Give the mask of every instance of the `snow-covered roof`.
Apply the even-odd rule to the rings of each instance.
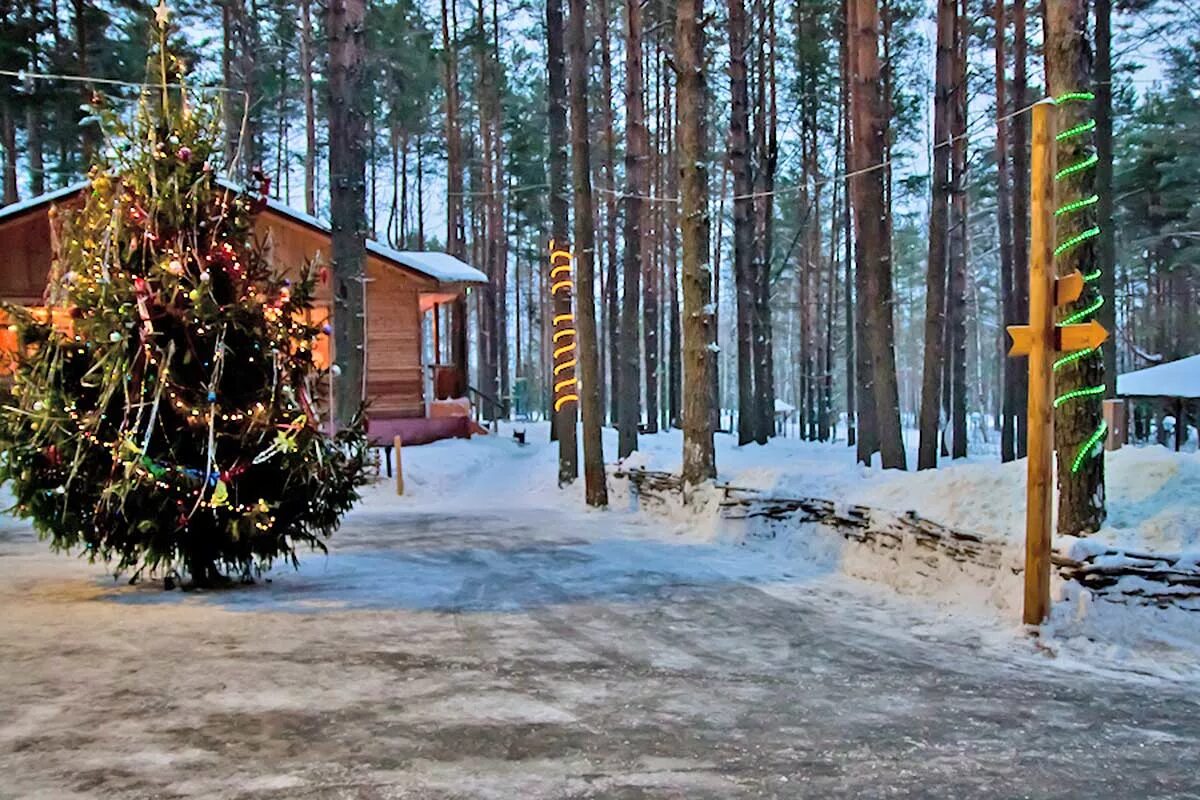
[[[369,253],[442,283],[472,283],[485,284],[489,281],[484,273],[447,253],[416,251],[398,251],[370,238],[366,243],[366,248]],[[0,208],[0,221],[12,217],[75,194],[88,187],[89,181],[83,180],[54,191],[40,195]],[[274,198],[268,198],[266,204],[271,211],[328,234],[332,231],[325,221],[294,208]],[[216,180],[224,188],[240,193],[246,190],[227,178],[221,177]]]
[[[0,221],[10,217],[14,217],[49,203],[74,195],[89,185],[88,181],[84,180],[70,184],[60,189],[32,197],[19,202],[3,206],[0,210]]]
[[[368,252],[444,283],[487,283],[488,279],[481,271],[446,253],[429,251],[400,251],[369,238],[365,243]],[[330,234],[330,227],[325,221],[294,208],[274,198],[267,198],[267,207],[277,213]],[[226,178],[219,178],[217,183],[239,193],[245,190]]]
[[[1182,359],[1119,375],[1117,379],[1117,395],[1122,396],[1200,398],[1200,353]]]
[[[481,271],[444,252],[424,251],[397,251],[374,240],[367,240],[366,245],[367,251],[384,258],[397,262],[411,269],[434,278],[440,282],[479,283],[487,283],[488,279]]]

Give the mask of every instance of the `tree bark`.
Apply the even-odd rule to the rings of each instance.
[[[300,69],[305,122],[305,169],[304,192],[306,214],[315,215],[315,184],[317,153],[314,90],[312,77],[313,61],[313,34],[311,20],[311,0],[301,0]]]
[[[493,256],[495,276],[497,352],[499,375],[499,391],[506,410],[511,402],[512,392],[508,327],[508,251],[508,219],[509,207],[506,201],[507,180],[504,167],[503,113],[501,91],[503,81],[499,34],[498,0],[492,0],[492,38],[489,62],[490,72],[489,88],[491,97],[490,104],[493,152],[492,161],[494,172],[493,182],[494,190],[489,207],[492,215],[491,228],[495,250]]]
[[[641,382],[640,369],[641,353],[639,307],[642,274],[645,260],[643,234],[645,216],[643,199],[649,192],[648,173],[649,145],[645,119],[642,49],[642,14],[640,0],[626,0],[626,159],[626,194],[624,200],[624,248],[622,268],[623,280],[620,351],[621,355],[619,416],[618,421],[618,458],[624,458],[637,449],[637,428],[641,414]]]
[[[675,57],[678,74],[678,141],[680,170],[682,249],[684,382],[698,390],[686,392],[682,407],[683,443],[682,477],[686,483],[694,485],[716,477],[713,437],[713,397],[702,388],[709,386],[715,354],[715,330],[711,302],[711,274],[708,264],[708,190],[706,114],[706,78],[704,68],[704,32],[700,22],[703,0],[678,0],[676,7]]]
[[[753,184],[749,153],[749,99],[745,51],[748,35],[744,0],[728,0],[728,21],[730,92],[729,160],[733,179],[733,268],[736,292],[736,315],[738,407],[738,445],[745,445],[757,438],[756,423],[758,416],[755,372],[754,277],[753,273],[754,243],[754,213]]]
[[[1098,290],[1105,300],[1096,317],[1111,335],[1101,348],[1104,370],[1105,398],[1115,397],[1117,375],[1116,352],[1117,343],[1115,230],[1113,224],[1114,195],[1113,190],[1113,116],[1112,103],[1111,0],[1094,0],[1096,53],[1095,69],[1096,101],[1096,152],[1099,160],[1096,166],[1097,222],[1101,231],[1096,247],[1096,268],[1101,271],[1098,281]]]
[[[479,134],[481,184],[484,228],[481,242],[484,270],[490,281],[480,291],[481,312],[478,329],[483,356],[479,365],[479,380],[483,391],[499,400],[505,395],[501,369],[504,332],[502,321],[501,298],[504,292],[504,277],[500,262],[500,251],[504,234],[500,211],[500,183],[498,179],[497,148],[498,131],[495,126],[498,102],[494,64],[489,53],[484,0],[478,0],[476,12],[476,31],[475,44],[477,75],[477,99]]]
[[[76,55],[76,76],[91,77],[90,51],[92,46],[92,38],[88,18],[91,5],[83,0],[72,0]],[[85,165],[90,165],[93,161],[100,144],[100,132],[97,124],[93,122],[82,126],[80,131],[82,160]],[[92,102],[93,84],[86,82],[80,82],[81,104],[86,106]]]
[[[1014,291],[1013,258],[1012,198],[1009,170],[1008,126],[1004,117],[1008,112],[1007,95],[1005,45],[1006,17],[1004,0],[995,0],[995,81],[997,124],[996,151],[997,175],[997,209],[1002,316],[1005,326],[1016,324],[1021,321]],[[1017,394],[1016,375],[1027,370],[1025,363],[1017,360],[1004,358],[1002,365],[1001,416],[1001,458],[1004,463],[1016,458],[1015,435],[1015,415],[1017,406],[1025,400]]]
[[[602,111],[604,144],[603,163],[605,178],[605,225],[606,272],[604,306],[607,325],[605,332],[607,339],[608,389],[608,419],[615,427],[618,423],[620,368],[620,296],[618,292],[618,262],[617,235],[619,219],[617,181],[615,171],[617,153],[614,118],[612,75],[613,71],[610,29],[609,0],[605,0],[601,4],[601,68],[603,107]]]
[[[654,203],[643,206],[642,245],[642,279],[643,347],[645,394],[645,429],[647,433],[657,433],[659,404],[658,400],[659,336],[661,316],[659,305],[659,268],[664,237],[661,224],[662,216],[662,186],[661,175],[663,146],[662,139],[662,108],[661,38],[655,34],[653,51],[647,46],[647,55],[654,78],[655,138],[647,150],[647,167],[650,177],[648,184],[654,187],[648,194],[658,199]]]
[[[588,50],[585,31],[587,0],[569,0],[570,16],[567,30],[570,78],[569,84],[575,223],[577,322],[583,447],[586,502],[592,506],[606,506],[608,502],[601,438],[602,413],[598,383],[598,347],[595,317],[593,200],[591,182],[588,97]]]
[[[446,60],[444,76],[446,148],[447,158],[447,222],[446,253],[465,260],[462,139],[458,113],[460,103],[459,92],[457,35],[457,17],[453,3],[449,0],[441,0],[441,19],[443,52]],[[468,308],[465,296],[461,295],[454,301],[452,325],[452,359],[460,373],[460,386],[468,386],[467,352],[468,348],[468,331],[467,326]]]
[[[348,425],[362,407],[365,372],[364,266],[365,248],[365,119],[361,102],[363,77],[365,0],[332,0],[328,15],[329,56],[329,94],[330,114],[329,131],[332,246],[332,264],[334,300],[335,354],[340,373],[335,383],[335,411],[339,425]]]
[[[237,92],[234,64],[236,56],[237,34],[235,12],[232,0],[224,0],[221,4],[222,36],[222,86],[226,91],[223,96],[222,108],[223,148],[224,161],[227,167],[233,164],[236,152],[240,126],[238,112],[242,105],[241,97]]]
[[[756,399],[755,439],[764,445],[774,433],[774,413],[775,399],[771,308],[770,304],[775,170],[777,161],[777,106],[775,84],[775,30],[773,1],[755,0],[755,12],[758,19],[755,122],[754,219],[754,243],[752,264],[754,317],[754,384]]]
[[[884,211],[885,190],[883,168],[873,168],[852,179],[856,189],[855,218],[860,257],[859,268],[865,272],[865,294],[859,298],[859,310],[868,319],[867,332],[876,427],[883,468],[905,468],[906,459],[901,430],[895,359],[890,234],[887,230]],[[854,120],[856,167],[862,169],[881,164],[888,124],[882,113],[881,78],[878,44],[879,19],[878,8],[873,0],[851,0],[855,7],[854,24],[851,28]]]
[[[18,202],[19,198],[17,175],[16,129],[12,107],[7,99],[1,99],[0,104],[0,144],[4,151],[3,204],[6,205]]]
[[[1057,453],[1058,517],[1058,535],[1084,535],[1097,531],[1106,518],[1102,441],[1084,450],[1102,421],[1102,399],[1097,395],[1074,398],[1056,406],[1054,432]],[[1092,55],[1087,38],[1087,0],[1057,0],[1044,6],[1045,58],[1048,92],[1054,98],[1090,88],[1092,79]],[[1096,350],[1055,370],[1055,390],[1059,397],[1074,390],[1104,385],[1103,357]],[[1096,187],[1096,172],[1085,167],[1056,180],[1055,201],[1059,206],[1094,195]],[[1096,264],[1095,239],[1086,239],[1055,257],[1056,273],[1061,276],[1078,269],[1087,276]],[[1063,243],[1096,225],[1096,207],[1090,206],[1057,217],[1057,242]],[[1057,143],[1058,172],[1085,161],[1091,154],[1087,134],[1064,137]],[[1058,131],[1067,131],[1089,119],[1091,103],[1077,101],[1060,103],[1057,113]],[[1087,281],[1077,302],[1059,308],[1059,320],[1087,308],[1101,297],[1097,280]]]
[[[680,207],[678,203],[664,202],[663,209],[667,234],[667,247],[668,315],[670,319],[670,332],[667,344],[668,380],[666,418],[668,427],[681,428],[682,379],[683,374],[681,349],[682,345],[678,256],[678,236],[681,225]],[[674,86],[674,99],[670,80],[672,73],[667,73],[667,102],[666,119],[668,142],[667,184],[666,193],[667,197],[678,197],[680,190],[679,182],[678,133],[675,126],[675,116],[678,112],[678,85]]]
[[[46,192],[43,146],[43,96],[36,89],[26,100],[25,119],[26,143],[31,195],[38,196]],[[28,23],[34,33],[27,42],[29,68],[34,72],[40,71],[42,67],[37,33],[42,25],[38,0],[30,0],[27,7]]]
[[[947,320],[951,343],[947,354],[950,367],[950,421],[952,434],[951,451],[952,458],[964,458],[967,453],[966,397],[967,341],[967,249],[968,243],[967,182],[967,21],[966,0],[961,0],[956,20],[953,94],[951,108],[951,134],[953,141],[951,148],[951,207],[949,268],[950,272],[947,305]]]
[[[441,13],[443,54],[446,60],[444,76],[446,146],[447,156],[447,225],[446,248],[449,254],[461,259],[465,256],[462,155],[461,131],[458,116],[460,106],[456,25],[449,14],[449,6],[452,0],[441,0]]]
[[[1012,223],[1013,255],[1012,259],[1014,304],[1019,317],[1027,318],[1028,304],[1029,214],[1029,118],[1027,113],[1018,113],[1011,119],[1013,191],[1013,218]],[[1025,0],[1013,0],[1013,20],[1014,30],[1013,53],[1014,68],[1013,79],[1013,105],[1015,112],[1024,109],[1028,103],[1026,15]],[[1015,445],[1017,458],[1025,458],[1027,445],[1027,410],[1025,400],[1028,390],[1027,369],[1016,369],[1013,390],[1018,399],[1015,410]]]
[[[930,233],[926,279],[926,301],[924,327],[924,356],[919,427],[918,470],[937,467],[938,445],[942,400],[940,392],[944,357],[943,346],[945,334],[950,182],[950,110],[953,87],[954,35],[957,11],[956,0],[938,0],[934,108],[934,142],[932,156],[932,194],[929,229]]]
[[[564,31],[562,0],[547,0],[546,13],[548,93],[549,175],[549,204],[551,231],[551,249],[560,248],[569,249],[567,178],[566,78],[564,56]],[[560,486],[574,481],[578,475],[578,456],[577,433],[578,403],[567,403],[554,416],[556,433],[559,445],[559,463],[558,481]],[[553,311],[554,316],[574,314],[570,295],[564,292],[554,296]],[[551,371],[551,387],[557,379]],[[557,380],[564,380],[568,377],[564,375]],[[572,377],[577,370],[570,369]]]
[[[855,312],[855,285],[852,227],[852,187],[846,183],[842,211],[843,255],[844,265],[843,274],[844,323],[846,344],[844,363],[847,418],[847,446],[856,447],[856,459],[862,462],[862,448],[858,440],[858,382],[856,378],[856,366],[858,359],[856,353],[857,326]],[[848,0],[841,0],[838,29],[839,43],[839,145],[841,150],[843,171],[847,173],[853,171],[852,134],[852,122],[850,110],[849,29],[850,13]],[[866,459],[869,464],[869,452]]]

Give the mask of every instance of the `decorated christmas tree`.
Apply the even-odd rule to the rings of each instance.
[[[249,577],[281,557],[296,563],[298,546],[319,548],[355,501],[366,474],[366,442],[360,423],[331,433],[320,389],[328,378],[314,360],[314,349],[330,330],[310,323],[317,271],[310,265],[294,265],[293,281],[267,262],[264,246],[253,234],[253,217],[267,196],[269,182],[258,173],[248,194],[220,181],[219,110],[215,98],[183,89],[183,66],[167,49],[167,21],[160,6],[157,45],[149,63],[154,86],[144,90],[129,121],[113,109],[97,108],[107,138],[81,208],[57,213],[58,255],[51,273],[46,309],[7,308],[19,346],[13,357],[11,394],[0,414],[0,475],[15,496],[15,514],[29,518],[55,549],[86,548],[88,558],[114,562],[117,573],[186,574],[199,586],[230,577]]]

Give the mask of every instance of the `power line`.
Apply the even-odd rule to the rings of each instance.
[[[855,170],[833,175],[810,184],[785,187],[778,189],[730,196],[726,193],[721,193],[722,200],[756,199],[762,197],[791,194],[810,188],[815,188],[832,183],[847,180],[885,168],[900,161],[896,158],[892,158]],[[672,203],[681,202],[677,197],[662,197],[651,195],[635,195],[598,187],[595,191],[623,198],[634,198],[649,202]],[[987,130],[962,133],[933,145],[932,149],[952,146],[955,142],[974,137]],[[1040,100],[996,119],[997,124],[1005,122],[1019,115],[1029,112],[1032,108],[1045,100]]]

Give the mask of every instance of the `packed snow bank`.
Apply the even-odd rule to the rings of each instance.
[[[1200,455],[1173,452],[1163,447],[1128,447],[1105,454],[1108,519],[1103,529],[1088,539],[1117,548],[1155,552],[1178,553],[1200,548],[1200,517],[1195,510],[1200,506]],[[948,527],[1020,541],[1024,540],[1026,462],[968,463],[920,473],[885,473],[851,494],[856,502],[896,510],[913,510]]]
[[[988,457],[944,463],[937,471],[907,472],[856,465],[853,450],[842,443],[819,443],[777,438],[767,445],[737,446],[733,436],[716,436],[719,483],[784,497],[816,497],[902,512],[915,511],[923,517],[956,530],[1019,542],[1024,542],[1026,462],[1002,464]],[[582,497],[580,481],[561,492],[557,485],[557,444],[550,442],[548,423],[505,423],[497,434],[403,449],[402,459],[407,495],[395,499],[393,485],[385,479],[369,490],[368,507],[395,502],[410,505],[434,505],[446,502],[506,506],[571,506]],[[1128,447],[1106,454],[1108,520],[1103,530],[1088,539],[1116,548],[1164,553],[1183,553],[1200,549],[1200,453],[1177,453],[1163,447]],[[622,462],[623,467],[679,472],[683,439],[679,431],[639,436],[639,450]],[[615,462],[616,433],[607,427],[604,431],[606,461]],[[524,431],[526,444],[521,447],[513,437],[513,431]],[[696,522],[691,513],[679,521]]]

